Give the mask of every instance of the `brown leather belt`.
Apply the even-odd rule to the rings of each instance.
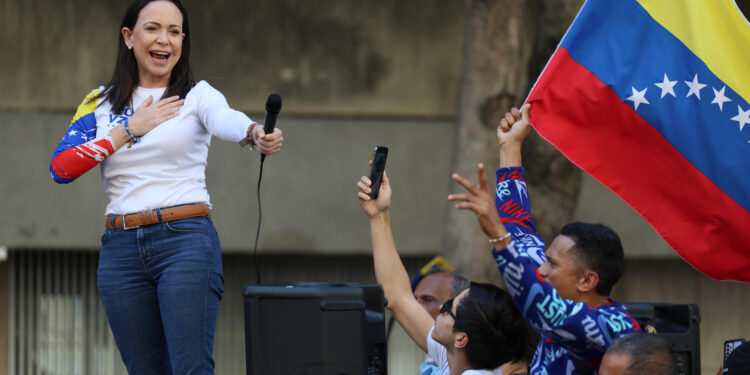
[[[131,229],[154,224],[161,222],[166,222],[185,218],[196,217],[210,217],[210,209],[208,204],[202,203],[197,204],[193,204],[170,207],[117,216],[110,216],[106,218],[105,228],[109,229],[114,228]]]

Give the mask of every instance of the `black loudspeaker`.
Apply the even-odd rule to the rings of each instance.
[[[676,362],[675,375],[700,375],[701,371],[700,358],[700,342],[699,325],[701,320],[697,305],[691,304],[650,303],[628,303],[624,305],[632,317],[638,321],[643,329],[649,324],[655,328],[658,336],[662,337],[671,343]]]
[[[385,304],[382,288],[375,284],[294,282],[281,284],[248,286],[244,289],[246,374],[251,375],[383,375],[387,373],[385,326],[384,320]]]

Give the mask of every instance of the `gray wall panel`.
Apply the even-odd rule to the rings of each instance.
[[[190,15],[193,63],[197,79],[207,79],[228,96],[234,106],[260,111],[269,92],[279,92],[285,97],[287,113],[350,115],[354,114],[452,116],[457,109],[463,23],[463,4],[459,1],[424,0],[398,1],[323,0],[311,1],[289,0],[259,0],[249,1],[221,0],[207,2],[187,0],[185,4]],[[2,0],[0,6],[0,44],[6,57],[0,60],[0,109],[65,109],[77,105],[90,90],[108,81],[113,69],[120,21],[128,2],[113,0],[22,1]]]
[[[261,193],[264,215],[260,247],[261,252],[308,252],[332,254],[370,253],[369,226],[357,203],[355,182],[369,170],[367,164],[374,145],[385,145],[391,148],[387,170],[394,183],[393,222],[400,248],[405,254],[435,253],[440,249],[441,231],[449,185],[449,166],[454,125],[452,121],[363,119],[281,118],[277,125],[285,131],[285,146],[282,152],[266,159]],[[103,232],[103,213],[107,200],[97,168],[70,184],[57,185],[49,177],[49,159],[72,116],[67,114],[0,113],[6,139],[10,140],[2,150],[1,162],[3,177],[0,192],[6,198],[0,201],[0,244],[14,248],[73,248],[98,249],[100,236]],[[214,206],[214,217],[225,251],[251,251],[257,223],[256,188],[259,166],[259,153],[240,148],[237,144],[214,138],[210,149],[207,182]]]
[[[615,194],[609,190],[589,175],[584,173],[578,205],[574,214],[576,219],[582,221],[600,223],[610,226],[620,235],[626,256],[633,258],[665,258],[678,259],[679,257],[645,220]]]

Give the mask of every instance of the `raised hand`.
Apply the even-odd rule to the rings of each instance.
[[[179,115],[179,110],[184,103],[184,99],[180,99],[178,95],[159,100],[154,105],[152,96],[147,99],[135,110],[133,115],[128,121],[128,128],[133,136],[139,137],[146,134],[157,126]]]
[[[490,238],[499,238],[506,234],[507,232],[500,219],[495,208],[493,194],[490,192],[486,178],[483,164],[478,164],[478,176],[479,184],[475,185],[467,179],[456,173],[452,174],[452,179],[467,190],[468,193],[460,194],[451,194],[447,197],[449,201],[458,202],[453,206],[457,209],[467,209],[473,211],[476,215],[480,226],[483,232]]]
[[[367,215],[371,219],[388,211],[391,201],[391,196],[392,192],[387,175],[384,171],[383,175],[378,198],[374,200],[369,196],[371,189],[372,181],[367,177],[363,175],[357,183],[358,191],[358,200],[363,210]]]
[[[513,144],[521,144],[530,133],[530,127],[529,114],[530,104],[525,104],[520,111],[514,107],[509,112],[505,114],[497,128],[497,138],[498,144],[501,148],[506,145]]]

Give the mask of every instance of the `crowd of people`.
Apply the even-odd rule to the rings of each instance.
[[[575,222],[566,224],[548,247],[539,236],[531,217],[531,206],[521,158],[522,144],[531,131],[528,103],[520,110],[514,108],[502,118],[497,133],[500,161],[495,189],[488,187],[483,164],[478,164],[478,184],[456,173],[451,178],[465,190],[461,193],[448,195],[448,200],[455,203],[455,208],[473,212],[488,241],[487,257],[494,260],[507,290],[484,284],[470,283],[463,292],[456,291],[454,275],[442,273],[443,283],[432,273],[410,288],[408,276],[397,252],[390,225],[389,209],[393,191],[386,172],[383,176],[378,198],[371,198],[372,181],[364,176],[357,182],[359,202],[370,223],[376,280],[383,287],[390,311],[416,344],[426,353],[426,359],[419,369],[421,375],[496,374],[587,374],[620,375],[637,374],[672,375],[676,362],[670,344],[660,336],[644,332],[622,304],[610,297],[611,290],[623,274],[624,256],[620,239],[613,230],[603,225]],[[529,344],[536,344],[536,350],[530,350]],[[443,303],[438,311],[436,300]]]

